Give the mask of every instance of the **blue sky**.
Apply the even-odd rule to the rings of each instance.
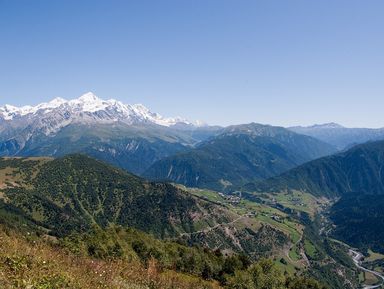
[[[273,0],[173,0],[102,1],[72,0],[0,0],[0,104],[10,103],[15,105],[34,104],[59,96],[70,99],[90,90],[102,98],[116,98],[127,103],[141,103],[166,116],[180,115],[192,119],[200,119],[212,124],[229,124],[255,122],[283,125],[311,124],[334,121],[349,126],[384,127],[383,109],[384,105],[384,6],[383,0],[323,0],[319,1]]]

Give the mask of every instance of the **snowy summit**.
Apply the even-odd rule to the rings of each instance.
[[[194,124],[180,117],[174,118],[166,118],[156,113],[151,112],[148,108],[141,104],[125,104],[114,99],[105,100],[101,99],[91,92],[89,92],[76,99],[70,100],[66,100],[62,98],[56,98],[48,102],[39,104],[35,106],[26,106],[18,107],[6,104],[0,108],[0,120],[8,122],[19,120],[44,119],[52,117],[56,120],[61,116],[64,118],[62,123],[79,122],[88,122],[92,121],[105,122],[115,122],[119,121],[129,124],[138,124],[142,123],[153,124],[170,127],[179,124],[194,126],[199,126],[199,123]]]

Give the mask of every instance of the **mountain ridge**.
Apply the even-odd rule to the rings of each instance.
[[[110,122],[121,121],[130,124],[136,124],[140,122],[149,123],[165,126],[172,126],[178,124],[183,124],[193,126],[201,126],[201,122],[192,123],[180,117],[172,118],[165,118],[158,114],[151,112],[148,108],[141,104],[125,104],[115,99],[103,100],[91,92],[87,92],[76,99],[68,100],[58,97],[48,102],[39,104],[35,106],[25,105],[27,106],[18,107],[6,104],[0,108],[0,116],[5,121],[10,121],[18,119],[30,120],[37,116],[44,117],[52,113],[67,114],[69,119],[73,121],[79,121],[87,115],[94,118],[94,120]]]
[[[316,196],[337,197],[353,192],[360,192],[376,194],[380,194],[384,193],[384,176],[381,172],[383,168],[384,158],[384,141],[375,141],[357,145],[346,151],[314,160],[292,169],[280,175],[261,182],[254,185],[253,189],[276,191],[290,189],[306,191]]]
[[[250,180],[263,179],[276,175],[295,166],[315,158],[332,153],[336,150],[329,145],[311,137],[300,135],[281,127],[252,123],[224,128],[221,132],[207,140],[200,143],[194,148],[163,159],[155,162],[143,175],[156,180],[164,180],[173,181],[188,186],[221,190],[234,186],[238,186]]]
[[[306,135],[311,136],[328,143],[331,144],[341,150],[347,149],[355,145],[371,141],[384,140],[384,128],[353,128],[345,127],[339,124],[335,123],[327,123],[325,124],[320,124],[309,126],[301,126],[289,127],[288,129],[294,132]]]

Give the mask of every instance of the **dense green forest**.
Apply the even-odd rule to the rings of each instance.
[[[384,253],[384,209],[384,195],[376,195],[360,193],[351,193],[351,194],[343,197],[331,208],[331,218],[337,227],[334,232],[334,236],[356,247],[361,248],[366,252],[368,248],[378,252]]]
[[[226,214],[214,214],[213,210],[220,210],[221,208],[199,200],[169,184],[163,183],[151,183],[123,171],[82,155],[73,155],[45,163],[41,166],[36,162],[17,160],[3,160],[1,165],[18,168],[12,173],[26,184],[10,186],[3,190],[9,201],[2,205],[10,210],[21,210],[21,215],[25,218],[33,221],[38,225],[49,229],[52,234],[60,236],[68,233],[74,230],[85,231],[94,223],[104,227],[111,223],[130,226],[144,230],[160,237],[170,237],[175,236],[180,232],[189,232],[195,229],[191,215],[201,216],[200,221],[204,223],[204,215],[210,213],[210,222],[215,222],[215,216],[221,221],[226,221]]]

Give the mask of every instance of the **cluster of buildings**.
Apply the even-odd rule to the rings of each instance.
[[[240,203],[241,199],[241,196],[231,195],[226,195],[220,192],[218,194],[228,202],[232,204],[236,204]]]

